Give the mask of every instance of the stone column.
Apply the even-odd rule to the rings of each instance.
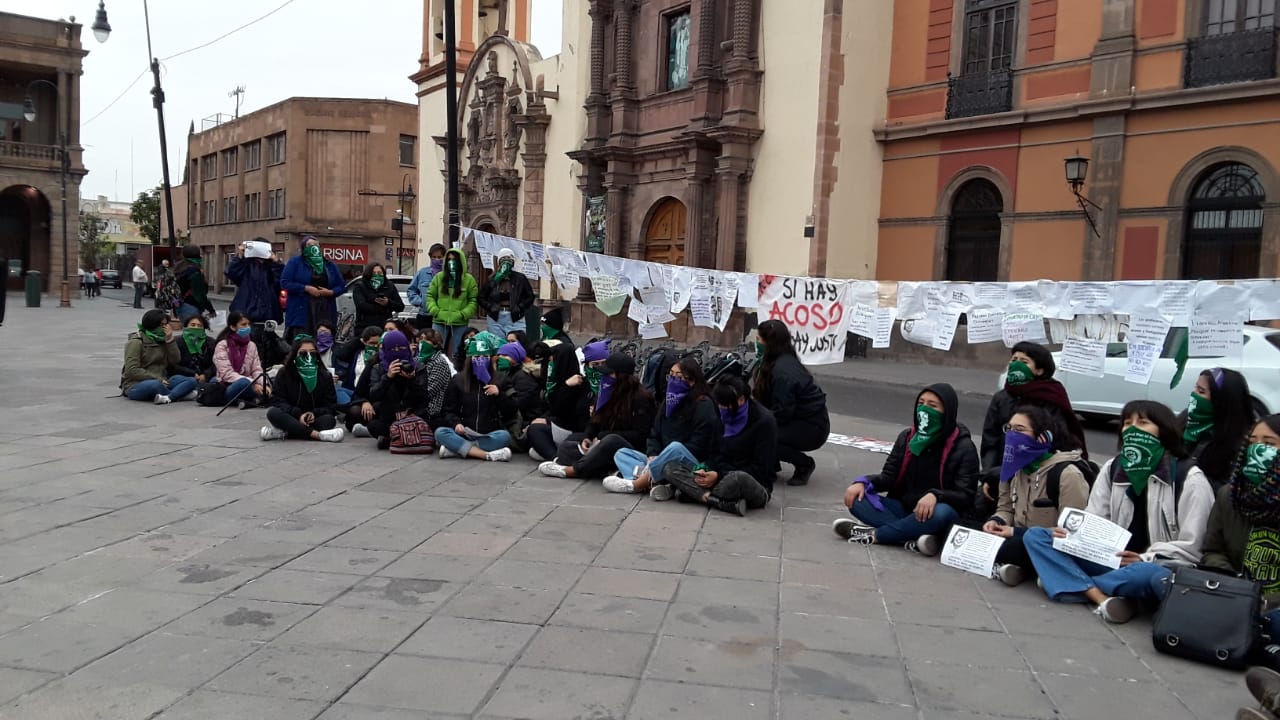
[[[732,57],[735,63],[750,64],[750,44],[754,10],[754,0],[736,0],[734,4],[733,25],[733,48]]]
[[[1085,280],[1108,281],[1115,279],[1118,224],[1124,166],[1125,134],[1125,116],[1117,114],[1095,118],[1089,172],[1087,197],[1102,209],[1089,208],[1101,237],[1095,234],[1082,216],[1081,220],[1085,241],[1083,276]]]
[[[615,4],[615,20],[617,31],[616,41],[617,45],[615,55],[615,68],[618,90],[625,92],[634,89],[633,80],[633,34],[634,0],[618,0]]]
[[[698,18],[699,26],[696,75],[700,77],[711,76],[714,72],[714,66],[716,35],[716,0],[700,0]]]
[[[606,219],[606,233],[605,254],[618,257],[643,257],[643,246],[639,241],[625,236],[626,230],[625,215],[627,208],[626,187],[611,179],[607,184]]]
[[[749,161],[744,156],[748,148],[735,145],[725,145],[723,154],[718,158],[715,174],[716,184],[717,234],[712,265],[713,269],[732,271],[737,270],[736,263],[740,213],[740,196],[741,182]]]
[[[606,26],[608,19],[608,11],[607,0],[592,0],[588,13],[592,24],[591,31],[590,62],[590,80],[589,93],[594,96],[604,95],[605,89],[604,78]]]

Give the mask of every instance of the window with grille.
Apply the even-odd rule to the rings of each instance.
[[[1204,36],[1214,36],[1259,29],[1274,28],[1276,24],[1276,16],[1277,0],[1209,0],[1206,9]]]
[[[1262,205],[1265,201],[1265,193],[1256,171],[1243,163],[1225,163],[1209,169],[1198,181],[1189,200],[1186,237],[1183,250],[1183,278],[1188,279],[1233,279],[1258,276],[1262,233],[1264,220]]]
[[[1013,63],[1016,41],[1017,15],[1017,0],[971,0],[966,4],[964,50],[962,74],[980,73],[1011,68]]]

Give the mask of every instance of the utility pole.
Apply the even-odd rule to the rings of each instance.
[[[447,153],[447,184],[448,204],[447,215],[449,247],[459,246],[460,223],[459,212],[460,203],[459,182],[460,165],[459,152],[459,132],[457,76],[457,48],[455,6],[455,0],[444,0],[444,31],[446,74]]]

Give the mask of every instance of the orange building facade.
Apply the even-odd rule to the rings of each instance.
[[[884,152],[876,276],[885,280],[1017,281],[1044,278],[1062,280],[1215,279],[1280,275],[1280,82],[1277,78],[1277,0],[896,0],[886,120],[876,133]],[[1064,159],[1078,154],[1091,160],[1081,195],[1089,201],[1095,232],[1065,181]]]

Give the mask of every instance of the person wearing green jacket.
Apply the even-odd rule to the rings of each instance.
[[[131,400],[152,402],[158,405],[166,404],[188,397],[196,388],[196,378],[169,372],[180,363],[180,353],[175,337],[166,330],[167,313],[159,308],[144,313],[135,333],[130,334],[126,343],[120,383],[121,394]]]
[[[468,324],[476,314],[478,290],[477,281],[467,271],[464,253],[458,247],[446,251],[443,269],[432,280],[427,292],[428,313],[432,317],[434,329],[442,335],[450,356],[456,352]]]

